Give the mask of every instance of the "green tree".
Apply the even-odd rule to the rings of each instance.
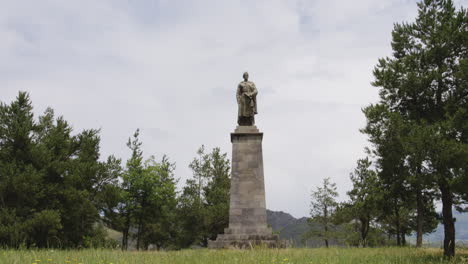
[[[375,161],[380,191],[379,193],[382,197],[381,202],[378,207],[383,209],[379,218],[381,223],[385,222],[389,234],[396,236],[397,245],[406,245],[405,237],[414,230],[417,234],[417,241],[422,242],[422,234],[430,232],[435,229],[437,225],[433,201],[435,193],[430,190],[435,186],[431,182],[432,175],[427,167],[428,162],[427,147],[430,143],[427,138],[428,132],[427,127],[417,126],[413,123],[404,119],[399,113],[390,111],[384,104],[368,106],[364,111],[367,118],[367,126],[361,131],[369,135],[370,141],[375,148],[368,152],[376,157]]]
[[[200,246],[203,239],[204,228],[203,225],[204,218],[203,211],[203,204],[200,196],[199,195],[199,182],[195,179],[188,179],[178,200],[177,212],[180,228],[177,243],[179,247],[184,248],[188,247],[194,244],[199,244]]]
[[[103,162],[101,177],[96,183],[94,198],[99,205],[100,210],[102,213],[102,220],[105,225],[113,229],[121,231],[122,229],[122,218],[119,212],[119,207],[122,203],[122,192],[123,192],[120,181],[122,179],[123,169],[121,165],[121,160],[114,157],[115,156],[110,156],[104,164]]]
[[[404,135],[408,132],[405,129],[404,121],[399,113],[390,112],[385,105],[372,105],[364,109],[367,119],[367,125],[362,131],[370,136],[369,141],[374,144],[374,149],[369,153],[376,157],[375,165],[378,171],[380,194],[382,196],[381,203],[377,206],[382,208],[379,218],[380,222],[384,222],[388,233],[395,236],[397,245],[406,245],[406,235],[410,235],[410,213],[412,209],[412,201],[411,192],[408,182],[409,172],[406,164],[405,139]]]
[[[424,175],[418,172],[418,167],[428,166],[433,183],[437,186],[440,193],[443,207],[442,212],[445,232],[444,245],[444,255],[449,256],[455,255],[455,238],[454,219],[452,213],[452,208],[466,192],[457,189],[452,183],[459,182],[464,182],[468,160],[467,149],[467,103],[468,99],[467,72],[467,56],[468,52],[467,27],[468,21],[466,9],[462,8],[457,11],[450,0],[425,0],[418,3],[419,10],[417,19],[412,23],[395,24],[392,34],[392,42],[393,56],[380,59],[374,71],[375,80],[372,85],[380,88],[380,94],[381,102],[377,105],[368,107],[366,115],[369,119],[370,109],[384,107],[390,112],[399,115],[404,120],[431,130],[429,143],[426,147],[428,155],[427,162],[417,161],[418,165],[413,163],[411,169],[416,171],[413,176],[418,177]],[[423,181],[411,178],[411,182],[421,189]],[[421,232],[421,215],[418,225]],[[420,206],[419,214],[423,213]]]
[[[143,212],[143,223],[140,227],[142,236],[143,247],[147,250],[150,244],[154,244],[158,249],[163,248],[175,247],[175,241],[177,237],[176,214],[177,200],[176,185],[177,181],[174,177],[173,172],[175,168],[174,164],[169,162],[167,157],[164,155],[160,163],[156,162],[153,156],[145,162],[144,171],[144,176],[142,189],[142,194],[145,198],[141,204],[141,208]]]
[[[209,239],[214,239],[217,234],[223,233],[228,224],[229,207],[230,171],[230,164],[226,153],[221,153],[220,148],[214,148],[211,153],[205,153],[205,149],[203,145],[197,150],[197,155],[189,166],[193,172],[193,179],[188,179],[179,200],[179,218],[182,219],[180,242],[181,247],[186,247],[195,244],[206,246]]]
[[[209,153],[205,161],[210,165],[207,167],[209,179],[204,189],[205,202],[204,206],[205,224],[208,239],[214,240],[218,234],[224,233],[224,228],[228,227],[229,221],[229,207],[230,173],[230,164],[226,153],[221,153],[220,148],[214,148],[211,153]]]
[[[142,142],[139,139],[139,130],[135,131],[133,138],[129,138],[127,145],[132,152],[131,157],[127,160],[126,169],[122,174],[122,182],[120,192],[112,193],[115,194],[115,198],[111,199],[108,207],[115,227],[123,232],[122,245],[122,250],[128,249],[129,239],[132,237],[136,239],[136,250],[148,249],[150,245],[154,245],[159,249],[174,246],[177,236],[177,223],[176,218],[177,198],[176,187],[177,181],[174,177],[175,164],[169,162],[168,156],[163,156],[161,162],[157,162],[153,156],[143,162],[143,153],[141,149]]]
[[[312,224],[316,223],[320,225],[320,230],[311,229],[305,236],[307,238],[317,236],[323,239],[326,247],[328,248],[330,239],[337,238],[336,228],[333,217],[335,212],[338,205],[335,198],[339,195],[336,190],[336,184],[331,182],[329,178],[324,178],[322,186],[317,187],[316,191],[312,191],[311,198],[311,206],[309,223],[310,223],[312,228]]]
[[[15,247],[29,240],[25,232],[26,226],[25,220],[31,216],[36,209],[43,195],[41,188],[43,175],[35,165],[35,156],[34,154],[36,147],[34,140],[35,124],[33,118],[32,107],[28,94],[20,92],[16,100],[9,105],[2,103],[0,105],[0,200],[1,206],[0,227],[0,241],[3,245]]]
[[[138,227],[137,236],[137,250],[139,247],[141,233],[139,228],[142,224],[142,211],[139,207],[140,197],[140,189],[141,185],[140,180],[143,176],[143,154],[141,148],[142,143],[139,140],[139,129],[137,129],[133,136],[133,139],[129,138],[127,145],[132,152],[131,158],[126,161],[126,169],[123,174],[122,191],[121,195],[122,203],[119,209],[123,218],[122,222],[122,249],[124,250],[128,249],[128,245],[130,234],[130,229],[135,223]]]
[[[99,161],[99,147],[100,139],[98,130],[85,130],[73,136],[71,126],[61,117],[56,118],[52,109],[48,108],[36,121],[33,116],[31,101],[26,93],[20,92],[17,98],[9,105],[2,103],[0,107],[0,218],[2,228],[0,228],[0,244],[7,246],[16,247],[21,245],[43,247],[72,247],[85,246],[85,238],[92,239],[103,234],[97,228],[96,223],[100,222],[101,202],[100,190],[104,189],[117,175],[104,173],[107,164]]]
[[[408,177],[409,190],[412,194],[413,198],[416,202],[416,213],[411,222],[412,227],[416,232],[416,246],[421,248],[423,234],[431,232],[436,228],[438,223],[434,205],[435,192],[433,190],[435,187],[430,169],[427,165],[429,160],[429,154],[427,146],[431,145],[430,138],[430,131],[426,125],[418,125],[413,122],[406,122],[406,130],[405,139],[406,165],[408,169]]]
[[[368,235],[371,230],[373,221],[375,221],[379,214],[378,206],[379,202],[382,198],[380,194],[378,178],[376,172],[370,168],[373,163],[367,158],[358,160],[356,169],[350,174],[350,178],[353,185],[353,188],[347,193],[350,199],[350,201],[339,207],[337,214],[340,214],[340,211],[345,211],[348,216],[345,221],[355,221],[359,223],[358,225],[359,235],[358,245],[365,247],[368,245]]]

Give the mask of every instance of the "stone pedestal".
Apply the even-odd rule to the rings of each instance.
[[[263,164],[262,149],[262,142],[263,134],[254,126],[238,126],[233,134],[231,132],[231,141],[233,145],[230,196],[229,223],[229,227],[224,230],[224,234],[219,234],[216,240],[208,242],[208,248],[227,248],[231,247],[242,248],[248,248],[255,245],[264,245],[270,247],[284,247],[285,243],[279,240],[278,235],[272,234],[272,230],[267,225]]]

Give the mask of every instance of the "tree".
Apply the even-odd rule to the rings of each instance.
[[[127,145],[133,153],[127,161],[126,168],[122,175],[122,181],[120,193],[117,193],[115,199],[111,199],[110,209],[114,226],[123,233],[122,244],[122,250],[128,249],[129,238],[133,236],[136,240],[136,246],[137,250],[144,249],[148,249],[150,245],[155,245],[158,249],[172,246],[175,242],[177,234],[177,229],[175,215],[177,205],[176,188],[177,181],[174,177],[175,164],[171,163],[165,155],[159,163],[153,155],[143,163],[142,143],[139,139],[139,130],[137,129],[132,138],[129,138]],[[131,229],[136,231],[131,235]]]
[[[348,192],[351,202],[353,210],[360,223],[360,236],[362,247],[367,247],[367,237],[370,230],[371,222],[376,216],[376,212],[377,202],[380,198],[376,189],[378,185],[378,180],[376,172],[370,169],[371,163],[368,158],[364,159],[358,160],[357,167],[354,172],[350,174],[350,178],[353,184],[353,189]]]
[[[119,208],[122,215],[122,234],[123,232],[122,241],[122,249],[124,250],[128,249],[128,244],[130,233],[130,229],[135,223],[137,226],[137,249],[139,249],[140,243],[142,219],[142,211],[138,204],[142,202],[140,196],[141,192],[139,188],[142,186],[141,179],[143,176],[143,154],[141,148],[142,143],[139,140],[139,129],[137,129],[133,136],[133,141],[130,137],[127,143],[127,147],[131,150],[132,154],[126,163],[126,169],[123,174],[122,191],[121,196],[122,200],[120,208]]]
[[[33,212],[39,203],[41,198],[41,188],[43,175],[33,162],[35,157],[34,153],[36,146],[33,136],[36,127],[33,118],[32,107],[28,94],[20,92],[16,100],[9,105],[2,103],[0,105],[0,201],[1,205],[0,220],[0,243],[7,246],[16,247],[25,242],[30,240],[26,232],[26,219],[33,214]]]
[[[72,136],[72,128],[63,117],[55,117],[53,109],[49,108],[35,121],[32,111],[32,105],[27,93],[20,92],[17,98],[9,105],[2,103],[0,107],[0,227],[0,244],[16,248],[20,245],[42,247],[74,247],[87,246],[86,241],[104,236],[95,223],[100,222],[101,201],[100,190],[105,189],[117,176],[112,173],[103,173],[109,164],[99,161],[99,147],[100,141],[99,130],[89,129]]]
[[[197,150],[197,155],[189,165],[193,172],[193,179],[188,179],[179,200],[179,219],[181,219],[181,232],[179,244],[182,248],[195,244],[206,246],[209,239],[215,239],[217,234],[223,233],[228,224],[229,207],[230,171],[229,161],[226,153],[221,153],[220,148],[214,148],[211,153],[205,153],[205,149],[203,145]]]
[[[389,239],[387,234],[385,232],[385,226],[379,223],[373,214],[368,215],[361,209],[350,201],[339,203],[334,215],[334,223],[338,225],[337,229],[341,232],[337,233],[338,239],[343,240],[344,243],[349,246],[362,247],[370,247],[387,246],[392,244]],[[379,208],[373,208],[377,213]],[[369,216],[370,218],[369,224],[367,220]]]
[[[199,195],[199,182],[195,179],[188,179],[178,200],[177,213],[180,227],[177,244],[181,248],[185,248],[195,244],[201,245],[201,241],[203,240],[204,228],[203,224],[204,220],[203,210],[203,204]]]
[[[336,230],[335,226],[333,222],[333,214],[334,214],[338,204],[335,199],[338,195],[336,188],[336,184],[330,182],[330,178],[325,178],[321,187],[317,187],[317,189],[312,192],[311,199],[312,197],[311,204],[310,217],[309,223],[319,223],[321,230],[317,231],[312,229],[306,236],[308,237],[317,236],[321,237],[324,241],[327,248],[329,247],[329,240],[336,237]]]
[[[408,182],[409,173],[406,165],[405,138],[406,131],[404,121],[399,113],[390,112],[385,105],[371,105],[363,110],[367,118],[367,126],[361,131],[369,135],[369,141],[374,145],[374,149],[368,151],[375,156],[376,160],[375,164],[378,171],[380,194],[382,196],[381,203],[377,206],[382,208],[379,218],[380,222],[385,222],[389,235],[394,235],[398,246],[407,244],[405,238],[410,232],[410,213],[412,209],[412,200],[411,193]]]
[[[396,236],[397,245],[406,245],[405,237],[415,230],[417,234],[417,241],[422,242],[422,234],[430,232],[437,227],[433,202],[434,193],[429,190],[435,185],[430,183],[432,176],[427,168],[427,147],[430,143],[426,137],[429,134],[425,126],[417,126],[410,121],[406,120],[397,112],[392,112],[384,105],[379,104],[370,106],[364,109],[367,119],[367,126],[361,131],[369,135],[370,141],[375,148],[367,151],[377,159],[375,160],[380,191],[382,198],[378,207],[383,208],[379,217],[380,222],[384,222],[389,234]]]
[[[381,197],[378,185],[379,184],[377,174],[374,170],[371,169],[372,162],[366,157],[365,159],[358,159],[357,166],[353,173],[350,174],[350,178],[354,188],[347,193],[351,200],[339,207],[338,213],[345,210],[348,215],[345,221],[356,220],[359,224],[359,239],[358,244],[364,247],[368,246],[368,236],[371,229],[371,223],[379,216],[378,204],[382,197]]]
[[[436,228],[438,223],[434,205],[435,192],[433,190],[435,187],[430,169],[427,165],[429,160],[429,155],[427,146],[431,145],[430,138],[430,131],[426,125],[420,125],[406,121],[406,131],[404,139],[404,146],[406,154],[406,165],[408,169],[408,177],[409,191],[413,194],[413,198],[416,202],[416,215],[412,221],[411,226],[416,232],[416,247],[422,247],[422,234],[432,232]]]
[[[418,3],[419,11],[415,22],[409,23],[396,24],[392,32],[392,42],[393,56],[381,59],[374,71],[375,80],[372,85],[380,88],[379,92],[381,101],[378,105],[368,107],[367,112],[374,108],[384,107],[393,114],[398,114],[404,120],[431,130],[430,139],[431,144],[426,146],[428,155],[427,162],[419,161],[411,166],[417,172],[412,174],[419,178],[418,168],[426,164],[429,169],[432,181],[438,188],[440,193],[443,207],[442,211],[445,234],[444,243],[444,256],[455,256],[455,236],[454,219],[452,213],[452,206],[460,201],[466,191],[458,190],[452,183],[461,182],[467,177],[466,166],[468,162],[467,139],[467,108],[468,96],[467,65],[468,43],[467,39],[468,17],[465,9],[456,10],[451,0],[425,0]],[[419,184],[423,181],[419,179],[411,182]]]
[[[176,185],[177,181],[174,177],[173,172],[175,168],[174,164],[169,162],[168,157],[164,156],[160,162],[156,162],[153,156],[145,162],[141,190],[142,201],[140,205],[142,213],[142,223],[139,227],[139,231],[144,249],[148,249],[150,244],[154,244],[158,249],[172,247],[177,234],[176,225],[176,215],[175,215],[177,203],[176,190]]]
[[[121,165],[121,160],[114,157],[115,156],[110,156],[105,163],[103,163],[101,177],[96,184],[96,188],[95,198],[102,213],[102,220],[105,225],[113,229],[121,231],[123,223],[119,211],[119,206],[121,206],[122,200],[122,191],[120,181],[122,178],[123,169]]]
[[[230,171],[230,165],[226,153],[221,153],[220,148],[214,148],[210,154],[208,154],[206,161],[209,165],[207,167],[209,178],[204,189],[205,202],[204,206],[205,216],[205,223],[208,239],[214,240],[218,234],[222,234],[229,223],[229,209]]]

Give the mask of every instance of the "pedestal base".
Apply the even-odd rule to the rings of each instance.
[[[229,228],[224,229],[224,234],[219,234],[216,240],[208,242],[208,248],[251,248],[254,246],[262,245],[268,247],[286,247],[286,242],[280,240],[278,235],[272,233],[272,229],[267,227],[263,165],[262,144],[263,134],[254,126],[238,126],[231,135],[231,141],[233,145],[230,197],[229,222]]]
[[[212,240],[208,241],[208,248],[221,249],[235,248],[242,249],[250,249],[254,247],[259,246],[271,248],[285,248],[287,245],[286,241],[280,240],[278,235],[274,234],[226,234],[219,234],[216,240]]]

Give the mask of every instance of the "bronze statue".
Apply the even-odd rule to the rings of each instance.
[[[254,83],[248,80],[249,75],[246,71],[243,75],[244,81],[240,82],[238,86],[236,95],[238,104],[238,126],[251,126],[255,125],[254,115],[257,114],[257,106],[256,97],[258,92],[256,88]]]

